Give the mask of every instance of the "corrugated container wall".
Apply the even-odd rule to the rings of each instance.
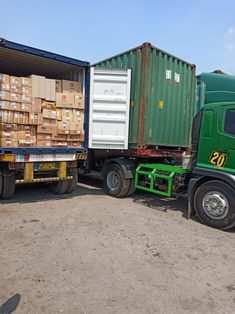
[[[195,66],[156,48],[148,43],[146,43],[141,46],[95,64],[95,66],[109,68],[128,68],[132,69],[131,98],[129,137],[129,148],[144,148],[152,146],[157,146],[186,147],[190,146],[192,120],[194,113],[195,72]]]

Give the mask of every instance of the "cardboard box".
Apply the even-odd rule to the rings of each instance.
[[[61,109],[62,117],[62,122],[71,123],[73,122],[73,113],[72,109],[63,109],[65,108]]]
[[[10,108],[10,102],[9,101],[1,100],[0,101],[0,110],[4,110],[2,109],[9,110]]]
[[[66,80],[62,80],[62,89],[63,93],[81,93],[82,89],[81,91],[81,84],[78,82]]]
[[[0,100],[4,100],[9,101],[10,99],[10,92],[4,91],[0,91]]]
[[[22,86],[21,81],[21,77],[11,76],[10,77],[10,85],[16,85],[20,87]]]
[[[78,148],[82,146],[82,143],[80,142],[67,142],[69,148]]]
[[[55,83],[55,87],[56,93],[62,93],[62,81],[60,80],[56,80]]]
[[[48,141],[46,142],[51,141],[53,135],[49,134],[45,134],[37,133],[37,141]]]
[[[10,85],[7,83],[1,82],[0,80],[0,91],[10,91]]]
[[[27,103],[21,103],[20,106],[20,111],[29,112],[31,112],[31,104]]]
[[[53,134],[51,138],[51,140],[56,141],[62,141],[63,142],[67,140],[67,135],[57,134]]]
[[[21,109],[21,104],[17,102],[10,102],[9,109],[15,111],[20,111]]]
[[[14,123],[14,118],[13,111],[5,110],[0,110],[0,123]]]
[[[10,87],[10,92],[20,94],[22,93],[22,89],[21,85],[13,84],[11,84]]]
[[[28,96],[32,97],[32,87],[26,86],[22,86],[22,94],[26,95],[24,96]]]
[[[37,141],[37,145],[36,143],[37,147],[52,147],[52,142],[50,141]]]
[[[81,93],[78,93],[74,94],[74,108],[83,109],[84,109],[84,98],[82,94]]]
[[[79,142],[81,140],[81,136],[78,134],[75,135],[74,133],[74,135],[70,134],[71,135],[67,135],[67,141],[72,142]]]
[[[81,125],[82,126],[84,122],[84,112],[82,110],[78,110],[74,109],[73,112],[73,122],[76,123],[80,123]]]
[[[43,123],[41,124],[51,126],[56,126],[57,124],[57,123],[56,119],[53,119],[43,118]]]
[[[21,77],[21,81],[22,87],[32,87],[32,81],[30,77]]]
[[[1,136],[0,141],[0,146],[3,147],[17,147],[18,145],[18,141],[13,139],[6,138],[2,138]]]
[[[21,125],[23,126],[19,126],[19,128],[17,134],[20,146],[25,146],[23,145],[29,146],[36,145],[36,127],[34,126],[24,125],[26,126]]]
[[[51,101],[47,101],[43,100],[41,104],[41,108],[43,109],[56,110],[56,103]]]
[[[49,126],[44,125],[40,125],[37,127],[37,131],[38,133],[49,134],[56,134],[57,132],[57,127],[55,126],[51,126],[47,125]]]
[[[10,93],[10,101],[15,102],[21,102],[22,100],[22,95],[17,93],[11,92]]]
[[[13,139],[17,139],[17,134],[16,134],[17,132],[13,130],[11,130],[3,131],[5,130],[1,131],[1,138],[6,138],[15,140]]]
[[[56,116],[57,116],[56,110],[43,109],[42,113],[43,117],[43,118],[52,119],[56,120]]]
[[[45,94],[45,99],[51,101],[55,101],[56,99],[56,81],[53,79],[46,79],[45,88],[46,89]]]
[[[13,123],[20,124],[29,124],[29,114],[25,112],[13,112],[13,114],[14,118]]]
[[[34,113],[41,113],[41,105],[42,103],[40,98],[33,98],[32,101],[31,112]]]
[[[57,124],[57,133],[59,134],[63,134],[61,135],[65,134],[69,134],[69,123],[63,122],[58,121]]]
[[[17,131],[18,127],[17,124],[7,123],[1,123],[0,126],[0,130],[3,131]]]
[[[71,123],[69,127],[70,127],[70,131],[69,134],[73,135],[77,135],[81,136],[84,133],[83,128],[80,123]]]
[[[62,109],[56,109],[57,119],[57,121],[62,121]]]
[[[0,82],[3,83],[10,85],[10,76],[6,74],[0,73]]]
[[[66,142],[62,141],[52,141],[52,146],[55,147],[67,147],[67,142],[65,141]]]
[[[40,98],[45,99],[46,95],[46,78],[44,76],[32,75],[31,74],[32,86],[32,97]]]
[[[59,108],[72,108],[74,105],[74,95],[70,93],[56,93],[56,107]]]
[[[31,96],[27,96],[29,95],[22,94],[21,102],[22,100],[22,102],[31,104],[32,103],[32,99]]]
[[[42,115],[41,113],[29,113],[29,125],[42,125],[43,122]]]

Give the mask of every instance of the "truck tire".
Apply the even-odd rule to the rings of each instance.
[[[67,193],[68,185],[68,180],[64,180],[62,181],[58,181],[51,184],[50,183],[50,187],[49,187],[51,192],[55,194],[63,194]]]
[[[235,194],[233,189],[227,184],[221,181],[217,180],[212,180],[214,181],[209,181],[201,185],[197,190],[194,195],[194,205],[197,215],[201,222],[207,225],[218,229],[225,230],[232,228],[235,224]]]
[[[1,198],[4,199],[10,199],[14,195],[15,189],[15,173],[7,169],[3,169],[2,174],[2,189]]]
[[[1,199],[3,185],[3,175],[0,169],[0,197]]]
[[[130,187],[130,183],[129,179],[125,179],[122,171],[119,165],[115,164],[110,164],[104,169],[103,174],[103,187],[107,194],[111,196],[118,197],[116,198],[126,195]]]
[[[132,178],[127,180],[129,180],[129,188],[127,193],[126,196],[128,196],[132,195],[135,191],[135,180],[136,179]]]
[[[68,172],[70,173],[68,174],[73,176],[73,179],[72,180],[68,180],[68,185],[66,193],[70,194],[70,193],[74,192],[77,187],[78,177],[78,172],[77,168],[70,168]]]

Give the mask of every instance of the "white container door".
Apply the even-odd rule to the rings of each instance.
[[[98,149],[112,149],[123,150],[128,149],[129,121],[130,97],[130,91],[131,69],[111,69],[92,67],[91,70],[90,86],[89,131],[89,148]]]

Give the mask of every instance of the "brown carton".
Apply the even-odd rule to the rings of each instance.
[[[15,111],[20,111],[21,107],[21,104],[17,102],[10,102],[9,109]]]
[[[14,123],[19,124],[29,124],[29,114],[25,112],[15,112],[13,113],[14,115]]]
[[[20,106],[20,111],[29,112],[31,112],[31,104],[27,103],[21,103]]]
[[[43,117],[43,118],[52,119],[56,120],[56,116],[57,116],[56,110],[43,109],[42,113]]]
[[[45,99],[51,101],[55,101],[56,99],[56,81],[53,79],[46,79],[45,86]]]
[[[22,94],[24,94],[26,96],[32,97],[32,87],[26,86],[22,86]]]
[[[51,141],[53,135],[49,134],[45,134],[37,133],[37,141],[48,141],[46,142]]]
[[[10,99],[10,92],[4,91],[0,91],[0,100],[4,100],[9,101]]]
[[[56,126],[57,122],[55,119],[53,119],[43,118],[43,123],[41,124],[51,126]]]
[[[56,79],[55,84],[56,93],[62,93],[62,81],[61,80],[57,80]]]
[[[42,118],[42,114],[40,113],[29,113],[29,124],[32,125],[41,125],[43,123]]]
[[[10,109],[10,102],[8,101],[0,100],[0,109],[3,110],[3,109],[8,110]]]
[[[37,141],[37,147],[51,147],[52,146],[52,142],[50,141],[39,141],[41,140]]]
[[[0,141],[0,146],[3,147],[17,147],[18,145],[18,141],[13,139],[6,138],[2,138],[1,136]]]
[[[67,137],[67,135],[57,134],[53,134],[51,139],[54,141],[62,141],[62,142],[66,141]]]
[[[46,95],[46,78],[44,76],[32,75],[31,74],[32,84],[32,97],[40,98],[45,99]]]
[[[55,147],[67,147],[67,142],[65,141],[52,141],[52,146]]]
[[[14,76],[10,76],[10,85],[16,85],[20,87],[21,87],[22,83],[21,85],[21,78],[19,77]]]
[[[10,85],[10,76],[9,75],[0,73],[0,82],[3,83]]]
[[[18,93],[10,92],[10,101],[15,102],[21,102],[22,100],[22,95]]]
[[[81,91],[81,84],[79,82],[64,80],[62,80],[62,90],[64,94],[65,92],[72,93],[80,93]]]
[[[0,91],[10,91],[10,85],[7,83],[1,82],[0,80]]]
[[[21,99],[22,102],[31,104],[32,103],[32,99],[31,96],[30,96],[23,94],[22,95],[22,101]]]
[[[81,140],[81,136],[77,134],[75,135],[69,134],[71,135],[67,135],[67,141],[72,142],[79,142]]]
[[[58,121],[57,124],[57,133],[59,134],[63,134],[61,135],[65,134],[69,134],[69,123],[63,122]]]
[[[73,122],[73,113],[72,109],[63,109],[65,108],[61,109],[62,117],[62,122],[71,123]]]
[[[22,87],[32,87],[32,81],[30,77],[21,77],[21,81]]]
[[[0,123],[14,123],[14,118],[13,111],[4,110],[0,110]]]
[[[74,98],[73,94],[69,93],[56,93],[56,107],[59,108],[72,108],[74,105]]]
[[[10,87],[10,92],[20,94],[22,93],[22,89],[21,85],[13,84],[11,84]]]
[[[3,131],[17,131],[17,126],[18,128],[17,124],[3,123],[1,123],[0,126],[0,130]]]
[[[34,113],[41,113],[41,103],[42,105],[41,100],[40,98],[33,98],[32,101],[31,112]]]
[[[39,125],[37,129],[38,134],[39,133],[48,134],[56,134],[57,130],[57,127],[55,126],[51,126]]]
[[[84,98],[82,94],[80,93],[76,93],[78,94],[74,94],[74,108],[83,109],[84,109]]]
[[[82,143],[80,142],[67,142],[69,148],[78,148],[82,146]]]

